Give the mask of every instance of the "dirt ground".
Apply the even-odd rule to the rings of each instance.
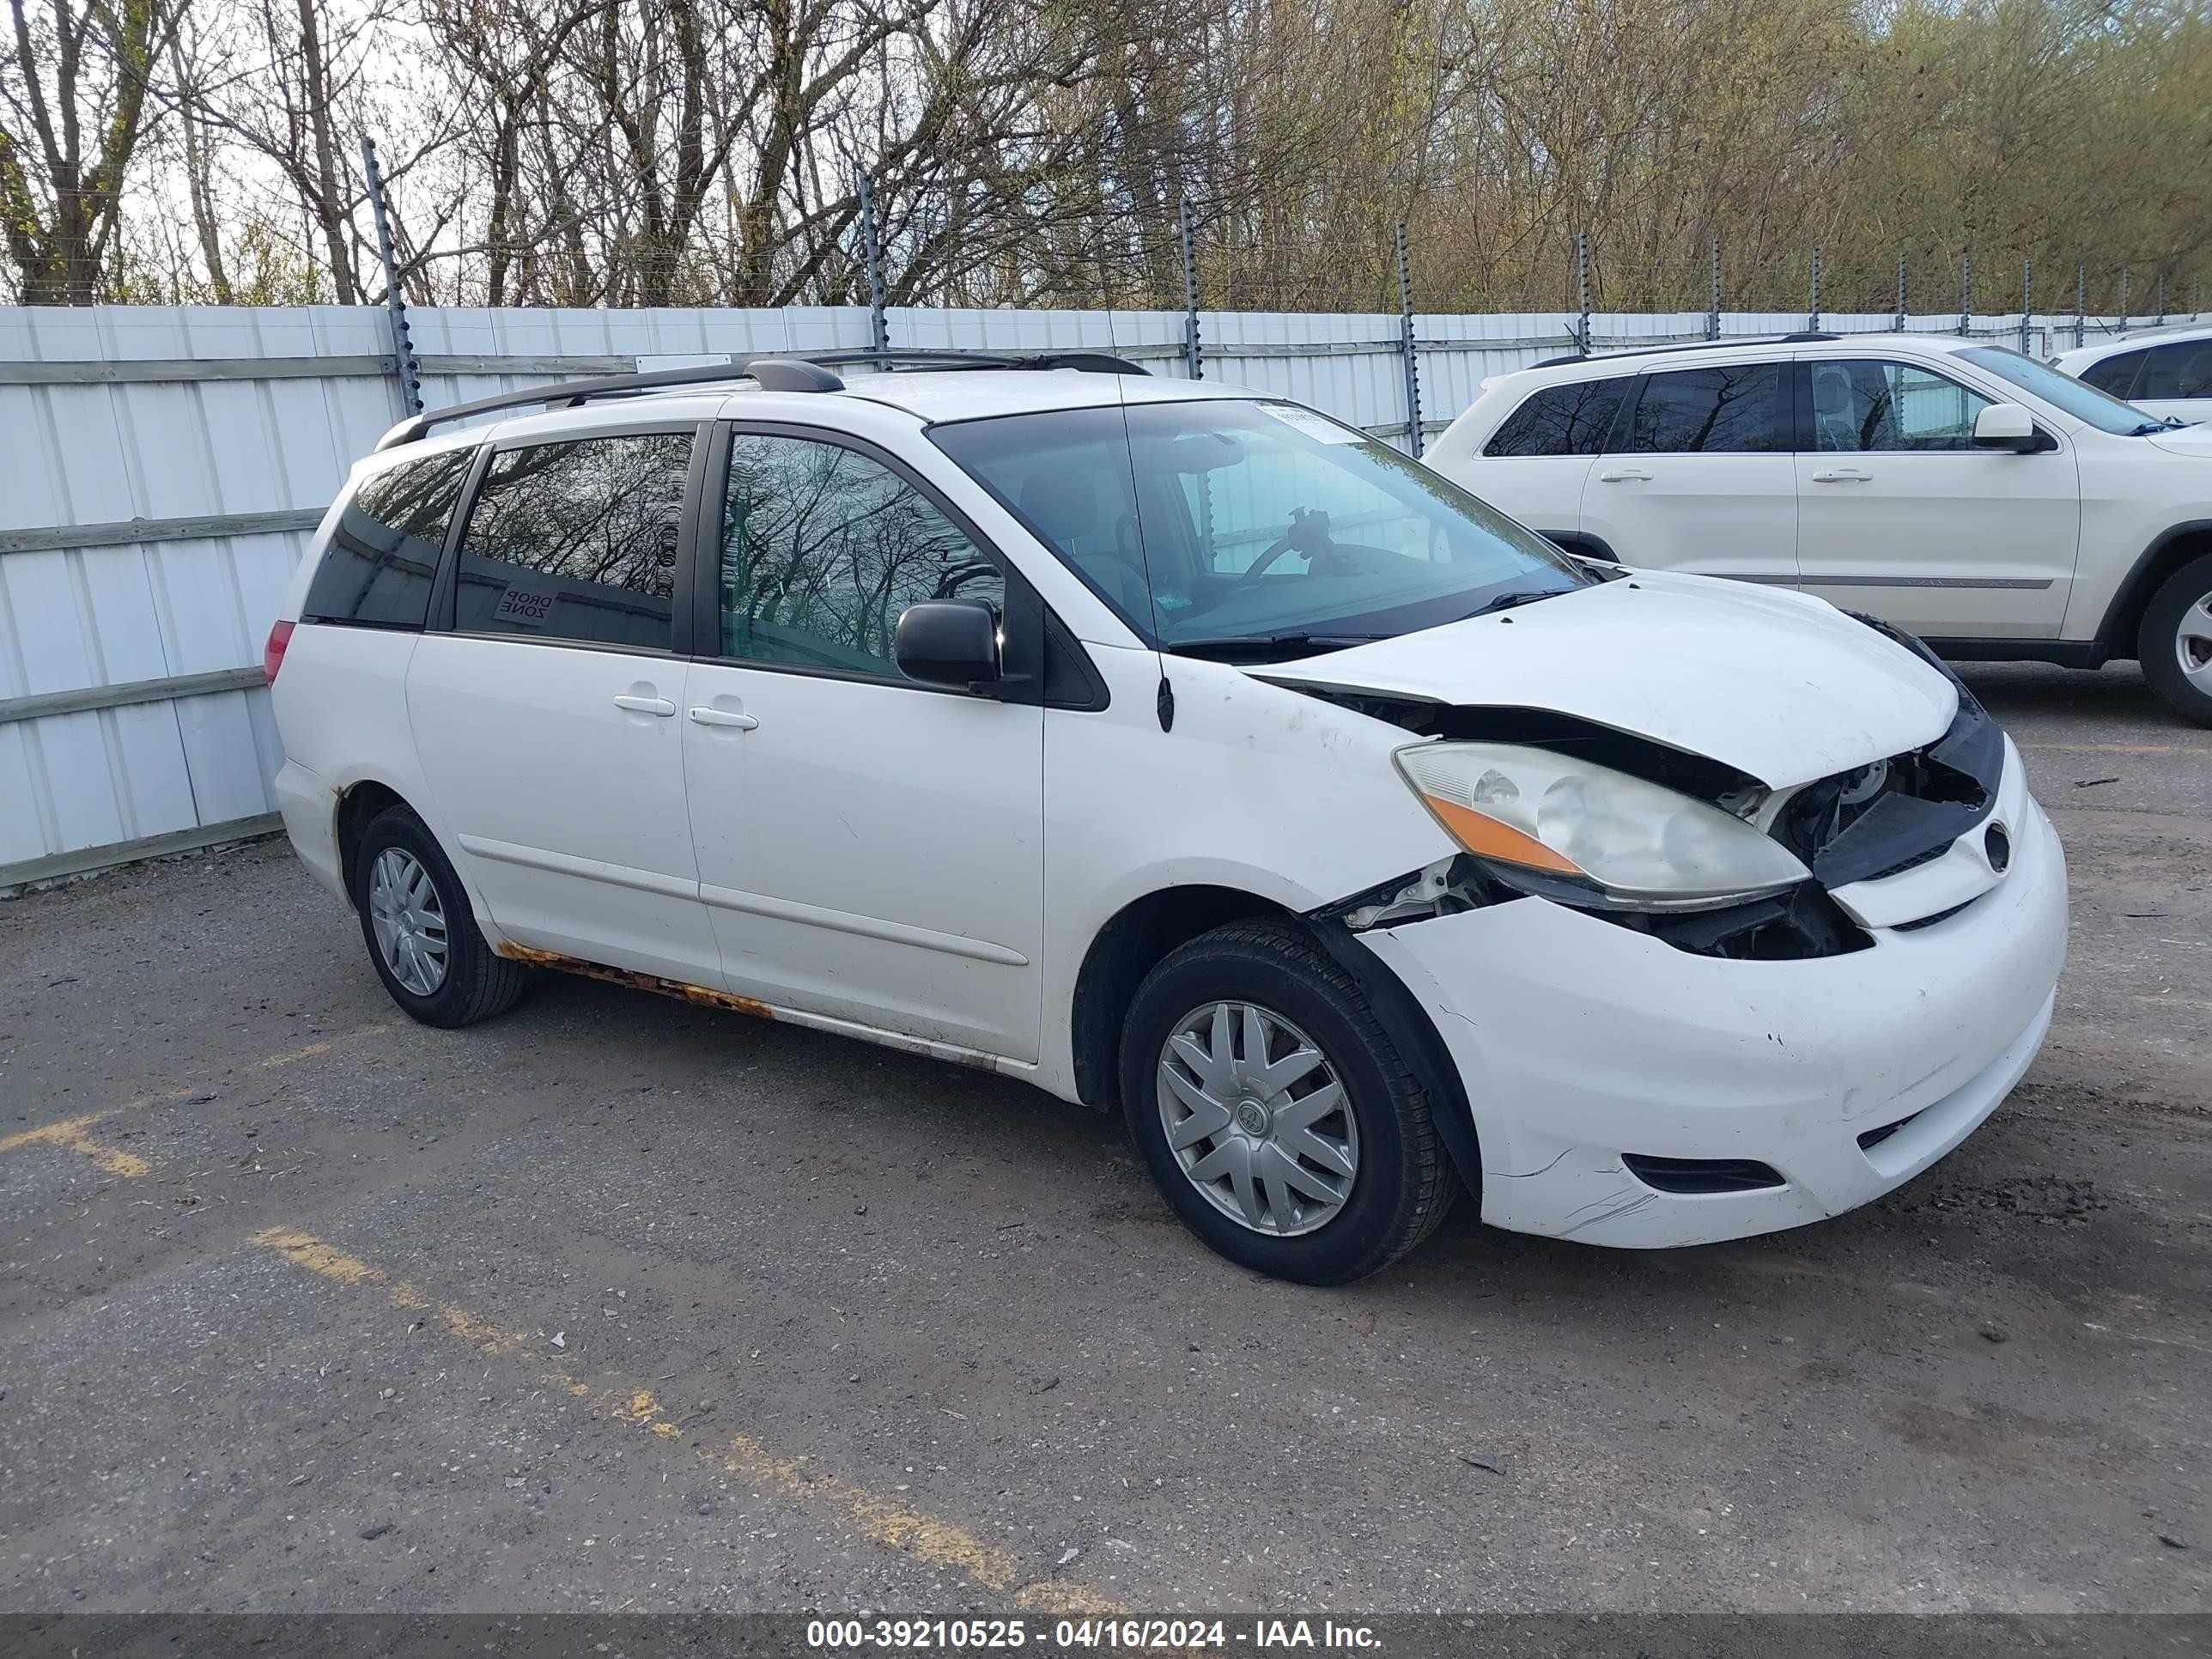
[[[1494,1233],[1462,1209],[1415,1257],[1375,1282],[1328,1292],[1259,1280],[1207,1255],[1170,1218],[1115,1123],[976,1073],[583,981],[548,976],[510,1017],[457,1034],[412,1026],[381,993],[351,919],[276,843],[125,872],[0,904],[0,1607],[9,1610],[601,1609],[1820,1610],[2204,1611],[2212,1556],[2212,738],[2157,710],[2134,674],[1998,667],[1970,677],[2020,742],[2071,860],[2075,934],[2053,1037],[2017,1097],[1954,1157],[1887,1200],[1816,1228],[1723,1247],[1635,1255]]]

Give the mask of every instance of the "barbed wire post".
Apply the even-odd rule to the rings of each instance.
[[[1968,335],[1971,328],[1972,305],[1972,267],[1971,251],[1962,254],[1961,269],[1960,310],[1956,332],[1962,337]]]
[[[2156,276],[2154,283],[2155,311],[2154,326],[2162,326],[2166,319],[2166,279],[2164,271],[2160,270]]]
[[[856,171],[855,180],[863,238],[863,249],[871,316],[870,319],[871,349],[877,355],[878,368],[886,368],[889,346],[878,227],[869,180],[865,171]]]
[[[1578,318],[1576,334],[1578,352],[1586,357],[1589,353],[1591,338],[1591,311],[1588,236],[1586,231],[1577,230],[1576,236],[1576,255]]]
[[[374,140],[364,132],[359,141],[368,193],[370,202],[386,285],[386,301],[393,346],[393,373],[398,379],[404,415],[422,414],[424,407],[421,392],[419,361],[414,352],[399,277],[389,210]]]
[[[2073,343],[2077,349],[2084,344],[2086,335],[2086,263],[2077,263],[2076,307]]]
[[[1720,337],[1722,297],[1721,242],[1717,236],[1711,243],[1709,283],[1709,303],[1706,322],[1706,339],[1717,340]]]
[[[2117,333],[2124,333],[2127,331],[2131,310],[2131,270],[2124,267],[2120,276],[2121,305]]]
[[[2030,341],[2033,295],[2032,281],[2033,277],[2032,261],[2024,259],[2022,270],[2022,313],[2020,327],[2019,349],[2023,355],[2030,355]]]
[[[1184,289],[1185,311],[1183,355],[1187,373],[1193,380],[1203,378],[1199,313],[1198,280],[1191,216],[1187,200],[1178,204],[1177,223]]]
[[[1811,250],[1808,332],[1819,332],[1821,307],[1820,299],[1821,250],[1817,243]]]
[[[1418,359],[1411,292],[1406,224],[1401,219],[1395,226],[1395,252],[1401,301],[1401,348],[1405,382],[1405,399],[1410,453],[1418,459],[1424,448],[1420,404]]]
[[[1907,283],[1908,268],[1906,253],[1901,251],[1897,258],[1896,276],[1896,299],[1894,318],[1895,331],[1903,332],[1907,325]]]

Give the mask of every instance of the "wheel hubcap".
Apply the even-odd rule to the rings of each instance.
[[[2212,695],[2212,592],[2196,600],[2185,612],[2177,630],[2176,647],[2179,662],[2183,673],[2198,688]]]
[[[1258,1005],[1224,1001],[1195,1008],[1175,1024],[1158,1066],[1158,1104],[1169,1146],[1190,1183],[1217,1209],[1251,1231],[1292,1237],[1321,1228],[1340,1211],[1352,1192],[1358,1156],[1358,1130],[1336,1071],[1314,1042],[1291,1022]]]
[[[391,847],[380,854],[372,867],[369,887],[369,920],[385,967],[403,987],[419,996],[432,995],[442,983],[447,970],[447,929],[437,890],[422,862],[404,849]]]

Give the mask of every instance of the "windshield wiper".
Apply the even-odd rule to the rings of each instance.
[[[1540,590],[1516,590],[1497,595],[1457,620],[1471,620],[1498,611],[1551,598],[1571,589],[1544,589]]]
[[[1296,654],[1312,650],[1329,650],[1366,642],[1385,636],[1373,634],[1328,635],[1300,630],[1259,635],[1206,637],[1165,642],[1162,647],[1167,653],[1221,659],[1279,654]]]

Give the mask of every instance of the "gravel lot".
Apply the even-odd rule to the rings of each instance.
[[[2072,860],[2075,936],[2053,1038],[2022,1090],[1962,1151],[1890,1200],[1818,1228],[1725,1247],[1636,1255],[1496,1234],[1462,1212],[1401,1269],[1346,1291],[1262,1282],[1204,1253],[1155,1198],[1116,1124],[978,1073],[587,981],[548,976],[512,1016],[455,1034],[400,1019],[373,976],[351,917],[275,844],[118,873],[0,905],[0,1607],[9,1609],[1198,1609],[2204,1611],[2212,1560],[2212,735],[2172,721],[2127,669],[2092,676],[2006,666],[1970,676],[2021,743]]]

